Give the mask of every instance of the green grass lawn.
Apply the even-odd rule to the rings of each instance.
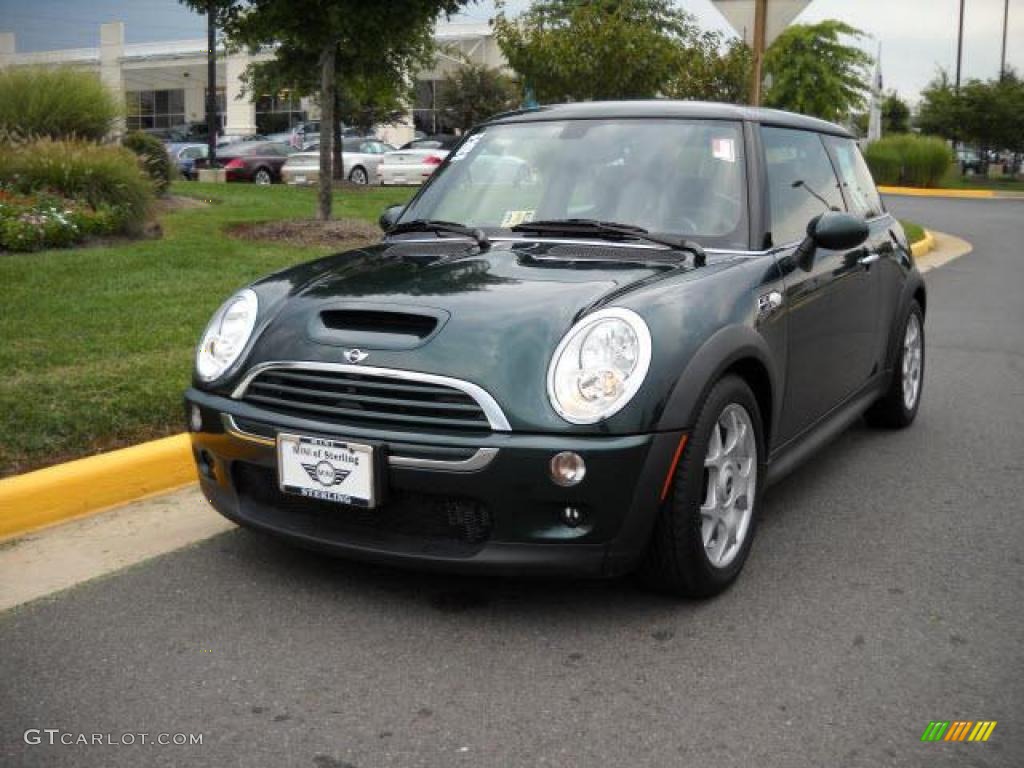
[[[186,183],[174,184],[173,193],[212,201],[208,207],[182,209],[162,215],[163,238],[104,246],[27,254],[0,254],[0,436],[0,476],[182,430],[181,394],[190,381],[194,344],[215,308],[239,287],[268,272],[326,253],[330,248],[301,248],[245,241],[227,236],[223,228],[237,222],[313,217],[315,209],[315,189]],[[410,190],[371,188],[339,191],[334,215],[374,221],[387,204],[407,200]]]
[[[913,244],[925,238],[925,231],[923,227],[915,222],[904,220],[900,220],[900,222],[910,243]]]
[[[1024,194],[1024,181],[1007,177],[990,178],[979,176],[962,176],[958,167],[954,165],[946,174],[939,183],[940,188],[957,189],[973,189],[1003,191],[1015,192]]]

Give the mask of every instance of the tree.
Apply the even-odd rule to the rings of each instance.
[[[322,126],[333,126],[338,98],[336,90],[339,79],[344,85],[351,71],[393,74],[400,78],[408,76],[411,64],[420,61],[433,24],[439,15],[454,13],[465,0],[392,0],[378,4],[369,12],[363,0],[215,0],[224,4],[222,25],[232,44],[256,49],[275,44],[275,57],[297,62],[314,63],[320,79],[319,88]],[[332,159],[335,132],[329,129],[321,131],[318,217],[323,220],[330,219],[332,205]],[[197,11],[205,12],[208,0],[182,0]]]
[[[439,106],[449,123],[457,128],[465,130],[493,115],[514,108],[518,101],[516,87],[512,80],[498,69],[488,68],[482,65],[464,64],[445,76],[439,95]]]
[[[864,35],[861,31],[840,21],[828,20],[812,25],[799,24],[788,27],[766,51],[764,71],[772,77],[764,99],[766,105],[835,121],[841,120],[855,110],[863,108],[868,90],[870,56],[855,46],[844,43],[842,37],[857,39]]]
[[[881,104],[882,134],[901,133],[908,133],[910,128],[910,108],[899,96],[895,91],[891,91],[883,99]]]
[[[664,95],[669,98],[741,103],[748,102],[750,77],[752,62],[752,51],[740,38],[734,38],[725,44],[719,32],[703,32],[692,45],[681,52],[679,66],[673,77],[665,86]]]
[[[681,52],[696,43],[700,34],[693,16],[677,7],[669,0],[538,0],[522,15],[511,19],[506,16],[503,2],[497,2],[498,13],[494,21],[495,37],[508,62],[541,102],[601,99],[649,98],[659,95],[680,70]]]
[[[982,149],[1004,149],[1016,152],[1024,151],[1024,82],[1010,69],[1002,78],[985,81],[971,79],[957,91],[945,71],[941,70],[923,91],[917,123],[922,132],[937,135],[955,141],[963,141]]]

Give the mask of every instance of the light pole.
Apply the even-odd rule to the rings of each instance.
[[[1005,78],[1006,70],[1007,31],[1008,27],[1008,20],[1009,0],[1004,0],[1004,10],[1003,29],[1001,55],[1000,74],[1000,82]]]
[[[207,82],[206,117],[208,136],[208,151],[207,168],[213,169],[216,157],[217,137],[217,129],[219,125],[217,118],[216,67],[216,40],[215,7],[213,0],[210,0],[207,10],[208,63]]]
[[[760,107],[762,99],[762,77],[763,60],[766,46],[767,0],[755,0],[755,9],[753,43],[753,81],[751,87],[751,105]]]
[[[956,91],[959,92],[961,83],[962,51],[963,45],[964,12],[965,10],[965,0],[960,0],[959,13],[958,39],[955,83]]]

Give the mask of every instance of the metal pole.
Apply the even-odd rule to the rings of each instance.
[[[751,105],[760,107],[762,100],[762,75],[763,61],[765,49],[766,31],[767,0],[755,0],[755,14],[753,44],[753,81],[751,85]]]
[[[218,106],[216,88],[216,29],[214,4],[211,0],[208,6],[207,18],[208,26],[208,58],[206,116],[208,135],[208,154],[207,167],[213,169],[216,158],[217,135],[219,124],[217,117]]]
[[[957,91],[960,91],[961,79],[963,36],[964,20],[965,0],[960,0],[958,37],[957,54],[956,71],[955,86]]]
[[[1003,29],[1001,55],[1000,76],[1000,80],[1005,79],[1006,69],[1007,32],[1008,26],[1008,20],[1009,0],[1004,0],[1004,10]]]

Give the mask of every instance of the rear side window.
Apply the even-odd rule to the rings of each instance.
[[[868,218],[879,216],[885,211],[869,169],[854,141],[835,137],[828,137],[827,141],[831,144],[835,155],[840,179],[849,204],[850,212]]]
[[[772,243],[777,246],[801,240],[805,237],[807,226],[811,219],[829,209],[844,210],[844,204],[835,172],[820,136],[814,132],[768,127],[762,127],[762,134],[769,191]]]

